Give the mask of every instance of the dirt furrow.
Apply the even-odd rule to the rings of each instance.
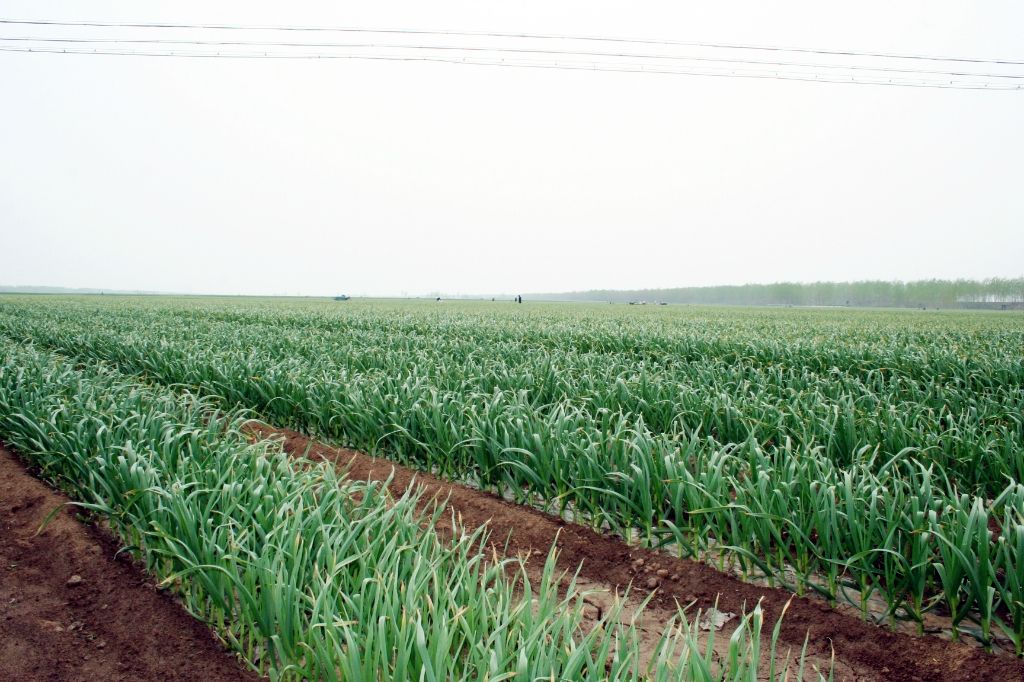
[[[124,555],[114,558],[121,545],[109,532],[77,520],[71,507],[57,514],[41,533],[36,532],[50,513],[69,500],[32,476],[14,454],[0,446],[0,680],[105,681],[182,681],[237,682],[261,679],[222,646],[208,628],[190,616],[179,603],[154,587],[152,578]]]
[[[837,610],[818,600],[796,597],[788,591],[748,584],[699,562],[671,557],[659,552],[631,546],[618,539],[505,500],[493,494],[457,484],[394,463],[351,450],[328,446],[286,429],[277,429],[253,422],[249,426],[261,436],[280,438],[289,454],[325,459],[348,471],[351,478],[382,481],[390,478],[390,490],[398,496],[415,484],[424,488],[424,499],[445,499],[469,529],[488,524],[495,544],[508,547],[509,555],[535,556],[535,552],[545,553],[557,539],[560,569],[573,571],[579,568],[584,584],[601,586],[613,593],[630,586],[638,598],[654,592],[651,602],[655,613],[672,614],[677,603],[706,608],[715,606],[722,611],[740,613],[761,602],[769,629],[789,603],[781,632],[782,643],[798,653],[809,632],[811,661],[827,662],[835,651],[837,679],[947,682],[952,680],[981,681],[1024,680],[1024,662],[1005,655],[993,655],[968,645],[927,636],[920,637],[889,631]]]

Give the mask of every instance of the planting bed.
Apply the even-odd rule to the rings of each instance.
[[[770,622],[783,615],[781,641],[787,647],[798,652],[808,637],[809,664],[828,671],[833,653],[836,659],[835,680],[1009,680],[1024,679],[1024,662],[1008,655],[992,656],[975,646],[892,632],[826,606],[821,600],[794,597],[784,590],[753,586],[698,562],[674,558],[663,553],[624,544],[620,539],[585,528],[463,485],[446,482],[434,476],[352,450],[327,446],[290,430],[250,422],[248,428],[261,437],[280,439],[288,453],[331,461],[355,479],[385,481],[396,496],[414,487],[424,490],[423,503],[442,499],[469,529],[486,525],[491,529],[493,548],[513,555],[536,556],[557,543],[559,568],[569,572],[578,571],[584,585],[605,595],[632,589],[634,598],[650,596],[652,607],[649,617],[652,631],[658,632],[657,619],[671,617],[676,604],[694,605],[692,609],[717,607],[722,612],[739,613],[760,602]]]
[[[695,309],[632,310],[587,306],[296,301],[0,297],[0,431],[49,481],[87,504],[165,586],[259,672],[284,679],[481,679],[702,680],[806,679],[983,680],[1024,679],[1024,411],[1024,323],[1013,314]]]
[[[211,630],[190,616],[177,601],[154,587],[154,580],[125,555],[115,558],[120,545],[106,530],[78,521],[72,508],[65,507],[38,533],[53,511],[69,501],[32,476],[12,453],[0,445],[0,680],[108,681],[181,681],[237,682],[260,679],[217,642]]]

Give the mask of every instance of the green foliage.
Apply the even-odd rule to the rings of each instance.
[[[598,290],[534,296],[531,298],[579,301],[609,301],[622,303],[639,301],[713,305],[784,305],[819,306],[958,308],[988,304],[1011,303],[1024,304],[1024,278],[993,278],[984,280],[926,280],[906,282],[892,281],[821,282],[807,283],[785,282],[775,283],[625,291],[619,290]]]
[[[583,597],[572,582],[560,597],[553,553],[548,556],[540,583],[532,585],[521,561],[485,559],[483,531],[443,538],[433,530],[441,509],[428,516],[418,511],[414,494],[392,499],[383,486],[339,479],[330,465],[292,461],[271,441],[249,443],[240,430],[244,413],[220,413],[211,399],[136,383],[99,363],[75,366],[64,358],[4,341],[0,343],[0,434],[85,507],[103,516],[165,587],[176,591],[192,614],[207,621],[253,668],[275,680],[751,680],[759,679],[761,612],[757,608],[743,619],[722,662],[697,645],[697,629],[681,614],[667,626],[649,660],[641,660],[637,625],[620,623],[622,609],[617,605],[593,629],[581,629]]]
[[[918,313],[479,304],[435,305],[355,301],[342,307],[319,302],[133,299],[115,301],[10,299],[0,305],[0,332],[86,359],[101,359],[160,383],[181,384],[258,412],[273,423],[392,457],[531,502],[652,545],[672,545],[682,554],[735,562],[747,573],[765,572],[781,585],[840,601],[854,587],[866,617],[875,593],[889,604],[883,618],[917,620],[932,608],[950,613],[964,630],[989,645],[995,627],[1024,651],[1024,603],[1020,533],[1024,512],[1024,327],[1017,316],[974,313]],[[980,529],[979,516],[999,522],[996,533]]]

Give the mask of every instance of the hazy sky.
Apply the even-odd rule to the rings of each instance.
[[[678,286],[787,280],[1017,276],[1024,274],[1024,92],[958,91],[681,76],[543,70],[405,62],[217,60],[0,53],[0,283],[212,293],[361,294],[524,292]],[[187,2],[47,2],[6,0],[0,17],[413,28],[607,35],[1024,59],[1024,6],[1019,2],[608,2]],[[2,36],[42,35],[40,27],[0,26]]]

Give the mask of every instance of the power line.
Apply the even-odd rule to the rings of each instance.
[[[997,59],[847,50],[837,50],[728,43],[611,37],[584,35],[578,36],[540,33],[482,32],[416,29],[377,29],[350,27],[338,27],[217,24],[154,23],[0,19],[0,24],[78,27],[164,29],[223,30],[362,33],[504,38],[509,39],[559,40],[695,47],[734,50],[751,50],[856,57],[919,60],[1019,66],[1024,66],[1024,60]]]
[[[1023,85],[994,85],[979,82],[886,80],[850,77],[843,78],[813,74],[797,74],[758,72],[719,72],[661,68],[644,65],[603,63],[551,63],[499,60],[485,60],[477,58],[453,58],[417,55],[319,54],[189,52],[122,50],[98,50],[19,47],[0,47],[0,52],[149,57],[214,59],[347,60],[414,62],[427,62],[487,66],[627,73],[639,73],[775,80],[944,89],[977,90],[1023,90]]]
[[[94,38],[57,38],[24,36],[6,37],[0,36],[1,42],[21,42],[75,44],[172,45],[207,47],[215,46],[232,47],[276,47],[321,49],[325,48],[372,49],[386,48],[408,50],[427,50],[493,53],[528,54],[581,57],[625,58],[768,66],[779,66],[815,69],[893,73],[930,76],[934,75],[976,78],[1024,79],[1024,74],[988,73],[918,69],[848,64],[837,64],[745,59],[648,53],[569,50],[530,48],[444,45],[432,44],[402,44],[269,41],[216,40]]]
[[[687,75],[958,89],[1021,90],[1024,86],[1006,82],[1024,80],[1024,74],[914,68],[890,61],[894,59],[915,59],[979,64],[1024,65],[1024,62],[795,48],[545,34],[285,26],[253,26],[218,24],[143,23],[0,19],[0,24],[113,29],[172,29],[252,31],[339,32],[366,35],[405,35],[527,40],[593,41],[638,46],[681,46],[735,50],[766,50],[835,56],[889,58],[890,64],[814,62],[691,54],[666,54],[662,52],[552,48],[519,45],[439,44],[381,42],[325,42],[241,39],[237,40],[155,37],[0,36],[0,52],[157,57],[269,59],[334,59],[421,62],[615,72]],[[183,51],[162,48],[169,45],[204,49]],[[99,50],[76,47],[89,44],[104,45]],[[209,47],[226,47],[225,51],[209,51]],[[48,47],[57,44],[75,47]],[[399,54],[380,53],[385,49]],[[144,49],[128,49],[136,44]],[[343,52],[323,52],[324,48]],[[295,50],[312,50],[305,54]]]

